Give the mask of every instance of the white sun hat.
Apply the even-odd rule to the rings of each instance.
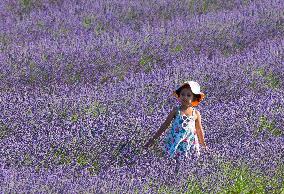
[[[183,86],[188,85],[189,85],[193,94],[198,95],[199,95],[199,98],[196,98],[198,99],[192,102],[192,106],[196,106],[204,99],[205,95],[204,93],[200,91],[200,86],[197,82],[193,81],[187,81],[185,82],[178,87],[173,93],[173,94],[176,98],[180,98],[179,97],[178,93],[179,94]]]

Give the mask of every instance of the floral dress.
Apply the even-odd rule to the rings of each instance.
[[[200,156],[200,152],[197,134],[196,133],[194,116],[195,114],[195,110],[193,107],[193,114],[189,116],[186,115],[181,113],[180,108],[178,105],[178,111],[177,115],[176,115],[171,128],[166,135],[166,137],[164,141],[163,153],[170,156],[170,158],[175,158],[180,159],[183,157],[188,158],[189,156],[191,157]]]

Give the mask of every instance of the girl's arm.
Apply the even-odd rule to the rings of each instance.
[[[145,146],[146,147],[148,147],[148,145],[151,145],[156,139],[160,137],[163,132],[167,129],[173,119],[175,115],[177,110],[176,111],[176,106],[169,114],[164,122],[160,127],[159,129],[155,134],[147,143]]]
[[[195,111],[197,112],[197,120],[195,122],[196,132],[198,137],[199,143],[205,147],[206,147],[206,144],[204,138],[204,131],[202,127],[201,120],[201,115],[199,111]]]

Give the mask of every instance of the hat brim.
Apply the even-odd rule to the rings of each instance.
[[[200,95],[201,96],[199,100],[196,100],[192,102],[192,106],[198,106],[199,103],[204,99],[206,95],[203,93],[201,92],[198,94],[195,95]],[[176,92],[178,90],[174,91],[172,95],[177,98],[179,99],[179,98]]]

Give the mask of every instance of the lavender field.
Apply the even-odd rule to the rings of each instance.
[[[134,0],[0,0],[0,193],[177,193],[284,194],[284,132],[284,2],[280,0],[159,0],[152,1]],[[172,161],[163,155],[162,150],[164,134],[148,151],[141,147],[154,135],[174,106],[180,104],[172,95],[173,90],[186,80],[197,80],[206,96],[197,108],[202,116],[202,123],[209,152],[201,151],[201,158],[183,161],[183,170],[176,176]]]

